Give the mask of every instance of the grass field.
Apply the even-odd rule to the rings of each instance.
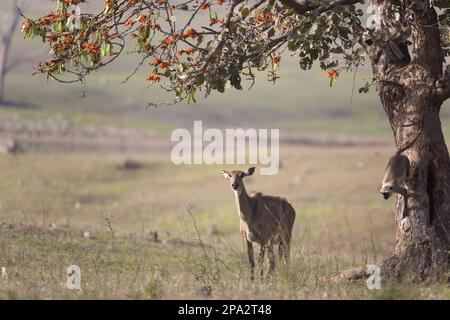
[[[391,150],[375,148],[339,148],[333,149],[284,146],[282,150],[283,167],[277,176],[255,176],[247,179],[247,188],[287,197],[297,210],[293,241],[291,270],[280,265],[272,281],[250,283],[245,253],[242,246],[232,192],[216,166],[173,166],[162,156],[135,155],[144,167],[135,171],[124,171],[116,168],[125,159],[119,155],[104,155],[30,154],[0,157],[0,204],[0,266],[6,268],[9,279],[0,284],[0,298],[146,298],[270,298],[281,299],[414,298],[450,298],[449,288],[428,284],[417,286],[405,280],[403,285],[384,283],[381,290],[368,290],[364,282],[333,284],[323,278],[350,267],[371,264],[388,255],[394,244],[393,202],[383,201],[377,191],[379,177],[384,165],[383,160]],[[65,287],[67,266],[74,264],[80,266],[82,291],[71,291]],[[90,238],[83,236],[87,230]]]

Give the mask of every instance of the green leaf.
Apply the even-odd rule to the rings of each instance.
[[[247,7],[245,7],[241,10],[241,14],[243,18],[245,18],[249,15],[250,11]]]
[[[103,42],[101,46],[101,56],[104,57],[109,55],[111,51],[111,44],[107,42]]]
[[[332,87],[335,81],[335,77],[331,77],[330,80],[330,87]]]
[[[205,80],[205,76],[202,74],[198,76],[197,76],[195,80],[195,84],[198,86],[200,86],[204,84]]]
[[[195,95],[195,91],[196,91],[195,89],[191,89],[188,94],[187,98],[187,102],[189,103],[194,102],[194,103],[196,102]]]

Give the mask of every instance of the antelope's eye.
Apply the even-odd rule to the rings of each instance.
[[[390,185],[389,190],[393,191],[391,190],[393,189],[392,186],[391,187]]]

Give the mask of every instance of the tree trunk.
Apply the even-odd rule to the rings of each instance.
[[[444,99],[436,88],[436,81],[442,78],[444,61],[436,12],[426,1],[416,1],[412,8],[415,22],[411,28],[411,37],[413,44],[411,52],[404,40],[391,39],[386,43],[369,43],[366,48],[371,60],[378,93],[393,130],[398,150],[417,137],[416,142],[404,152],[411,162],[410,174],[405,183],[408,190],[408,210],[404,218],[402,197],[398,196],[396,210],[396,243],[393,256],[384,261],[382,268],[385,274],[397,278],[410,274],[417,280],[423,280],[431,277],[436,278],[448,277],[450,249],[450,158],[442,131],[439,113]],[[382,17],[382,30],[388,28],[387,20],[392,19],[393,7],[401,8],[401,1],[377,1],[381,7]],[[393,50],[393,45],[403,53],[399,60],[398,50]]]
[[[412,147],[403,153],[410,159],[411,165],[410,175],[405,182],[408,189],[408,212],[403,218],[403,199],[398,195],[396,210],[396,222],[397,230],[395,251],[393,257],[387,260],[384,266],[386,271],[396,278],[412,272],[418,280],[423,280],[429,277],[439,278],[445,275],[448,270],[450,243],[450,213],[450,159],[441,128],[439,113],[441,104],[433,99],[431,95],[422,95],[423,91],[412,87],[405,98],[404,105],[415,117],[412,122],[420,121],[418,125],[393,130],[397,141],[397,147],[400,148],[419,135],[418,139]],[[400,123],[409,124],[403,118],[390,115],[391,124],[395,129]]]
[[[0,43],[0,103],[4,101],[5,83],[6,69],[7,51],[6,45],[4,45],[1,40]]]
[[[3,25],[0,34],[0,102],[4,102],[5,86],[5,78],[8,71],[7,63],[8,55],[11,46],[13,35],[14,37],[19,20],[19,15],[16,8],[23,5],[16,0],[10,0],[10,14],[9,21]]]

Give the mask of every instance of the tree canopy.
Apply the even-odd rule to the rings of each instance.
[[[101,12],[93,13],[80,12],[78,8],[85,0],[57,0],[57,10],[37,19],[26,18],[21,27],[27,38],[39,37],[51,47],[49,60],[39,64],[38,71],[63,82],[83,81],[88,74],[112,62],[121,54],[128,51],[129,43],[133,43],[133,53],[141,55],[140,63],[132,75],[141,67],[149,71],[147,79],[152,84],[159,83],[167,90],[174,92],[177,101],[194,100],[197,94],[209,95],[213,89],[223,93],[227,87],[242,89],[244,81],[255,82],[255,71],[266,71],[270,80],[275,82],[282,55],[286,53],[296,56],[302,69],[309,69],[316,61],[332,81],[343,71],[364,63],[367,42],[388,44],[396,34],[418,22],[413,17],[413,8],[416,1],[390,1],[390,18],[380,21],[378,15],[361,5],[369,1],[345,0],[314,1],[280,0],[178,0],[105,0]],[[449,0],[435,0],[427,4],[438,9],[444,56],[449,55],[448,27],[450,19]]]

